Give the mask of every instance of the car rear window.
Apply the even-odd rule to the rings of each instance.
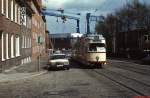
[[[51,59],[62,59],[66,58],[66,55],[54,55],[49,58]]]

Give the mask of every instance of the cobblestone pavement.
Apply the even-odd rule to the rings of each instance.
[[[80,67],[79,64],[71,64],[71,69],[69,70],[51,70],[47,73],[40,76],[25,80],[22,80],[13,82],[1,83],[0,86],[0,98],[133,98],[133,96],[137,96],[140,95],[139,93],[134,90],[136,85],[131,86],[126,79],[117,78],[118,74],[116,76],[116,73],[111,74],[108,70],[114,71],[119,73],[120,75],[121,73],[120,77],[124,77],[121,75],[127,75],[124,73],[129,72],[127,73],[128,77],[130,74],[130,78],[136,79],[138,81],[145,81],[144,83],[148,85],[149,85],[150,81],[149,79],[145,79],[149,77],[142,74],[123,69],[115,68],[113,66],[114,62],[115,64],[117,63],[113,61],[109,61],[109,64],[104,67],[104,69],[93,69]],[[119,82],[117,82],[113,81],[108,78],[109,76]],[[138,91],[145,94],[146,94],[150,91]],[[130,81],[133,85],[135,81]],[[128,86],[127,87],[122,85],[121,84],[121,83]],[[147,86],[146,90],[149,90],[149,87]],[[144,84],[139,84],[140,86]],[[130,89],[129,87],[134,88]],[[138,79],[141,78],[142,80]],[[142,90],[143,88],[139,89]],[[108,77],[105,76],[109,75],[108,76]],[[121,64],[123,63],[118,63]],[[124,80],[126,81],[121,81]]]
[[[36,61],[26,64],[12,67],[12,68],[6,70],[1,73],[0,74],[0,83],[3,82],[12,82],[24,79],[26,79],[41,75],[47,73],[47,70],[45,70],[47,65],[47,59],[45,58],[41,58],[40,65],[39,67],[38,65],[38,61]]]

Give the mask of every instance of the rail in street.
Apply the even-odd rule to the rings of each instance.
[[[148,75],[141,74],[133,71],[115,67],[113,66],[117,63],[116,62],[110,61],[108,65],[104,65],[103,69],[96,69],[89,67],[86,66],[79,63],[73,62],[70,63],[70,70],[63,70],[59,69],[53,70],[52,69],[47,73],[40,76],[35,77],[24,80],[19,80],[14,82],[2,83],[0,85],[0,98],[134,98],[134,96],[149,96],[150,92],[150,80]],[[133,63],[127,63],[128,66]],[[136,63],[135,65],[131,65],[133,66],[137,66]],[[121,65],[123,63],[119,63],[121,67]]]
[[[117,73],[109,70],[102,71],[102,72],[99,70],[92,70],[92,71],[97,73],[98,74],[103,76],[120,85],[121,86],[122,86],[138,94],[139,95],[144,96],[149,95],[150,91],[149,93],[150,89],[150,85],[144,83],[131,78],[128,78],[128,77]]]
[[[115,67],[123,69],[132,71],[138,73],[145,75],[150,76],[150,66],[146,65],[142,65],[129,62],[127,62],[116,60],[108,60],[111,61],[115,62],[112,64],[111,63],[112,67]]]

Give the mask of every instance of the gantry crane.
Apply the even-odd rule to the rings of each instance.
[[[103,21],[104,19],[104,17],[102,16],[95,16],[90,14],[92,13],[87,13],[86,15],[87,27],[87,34],[90,34],[91,33],[90,28],[90,22],[93,21],[97,22],[98,21]]]
[[[49,16],[51,16],[60,17],[63,21],[64,24],[66,20],[67,22],[67,19],[73,19],[77,21],[77,29],[76,27],[77,33],[80,33],[80,18],[78,17],[73,16],[69,15],[66,15],[66,11],[65,13],[63,9],[54,10],[54,9],[43,8],[42,13],[43,14]],[[67,13],[70,14],[80,15],[80,13]],[[58,13],[59,12],[61,13]]]

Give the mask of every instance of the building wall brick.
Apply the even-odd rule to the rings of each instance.
[[[31,38],[32,34],[31,31],[31,27],[30,29],[25,26],[19,25],[19,23],[12,21],[11,20],[11,14],[10,10],[11,12],[10,3],[11,5],[10,1],[12,0],[8,0],[9,2],[8,13],[9,17],[7,18],[6,19],[6,15],[1,13],[1,5],[0,8],[0,71],[3,70],[10,68],[13,66],[17,66],[22,64],[22,60],[27,58],[30,57],[31,57],[32,49],[31,47],[23,48],[22,47],[22,35],[24,35],[30,38]],[[20,51],[20,56],[16,56],[16,49],[15,38],[18,37],[19,37]],[[14,56],[16,57],[12,58],[11,55],[11,35],[14,35]],[[4,59],[6,60],[2,61],[2,32],[4,35],[4,48],[3,46],[4,50],[3,52],[4,54]],[[6,34],[8,34],[8,59],[6,59]],[[17,1],[15,2],[15,0],[14,1],[15,4],[16,3],[20,6],[24,6],[24,4],[22,4],[23,0],[21,1]],[[30,17],[29,13],[33,14],[32,13],[28,11],[27,16],[31,18],[31,15]],[[4,12],[6,8],[5,6],[7,5],[4,5]],[[24,2],[28,2],[26,1],[24,0]],[[6,2],[5,0],[3,1]],[[4,13],[6,13],[5,11]],[[18,13],[17,14],[18,16]],[[15,17],[15,14],[14,15]]]

